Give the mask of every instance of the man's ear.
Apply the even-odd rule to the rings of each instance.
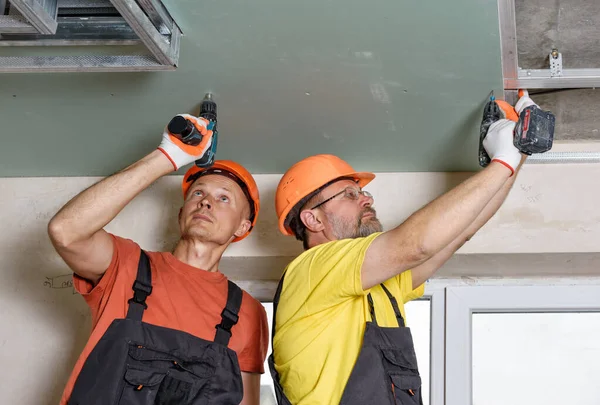
[[[252,224],[251,224],[250,220],[246,219],[242,221],[242,222],[234,234],[235,237],[240,237],[244,235],[250,229]]]
[[[319,232],[325,228],[320,216],[320,211],[312,210],[303,210],[300,214],[300,218],[304,225],[309,231],[314,232]]]

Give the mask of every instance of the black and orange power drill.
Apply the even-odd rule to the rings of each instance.
[[[484,108],[483,117],[480,128],[479,161],[480,166],[485,167],[492,161],[483,146],[483,142],[488,132],[490,125],[503,118],[509,119],[517,123],[515,127],[513,141],[515,147],[522,153],[529,155],[547,152],[552,148],[554,135],[555,123],[555,117],[551,112],[543,110],[536,105],[532,105],[524,108],[519,115],[510,104],[501,100],[496,100],[492,92],[490,99],[486,104]],[[520,89],[518,97],[523,97],[524,93]]]
[[[202,158],[195,161],[195,163],[198,167],[207,168],[214,164],[218,140],[217,119],[217,106],[213,98],[211,93],[207,93],[201,103],[199,117],[204,118],[208,121],[207,129],[213,131],[213,139],[209,150],[204,154]],[[168,131],[186,144],[195,146],[201,143],[203,136],[199,133],[194,124],[182,116],[178,115],[173,118],[169,123],[167,127]]]

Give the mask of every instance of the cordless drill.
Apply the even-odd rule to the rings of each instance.
[[[513,142],[514,146],[522,153],[529,155],[536,153],[543,153],[549,151],[552,147],[554,135],[555,121],[555,117],[551,112],[542,110],[535,105],[524,108],[518,116],[511,105],[506,102],[501,100],[496,100],[492,93],[489,100],[484,107],[483,117],[480,128],[479,157],[479,162],[480,166],[485,167],[490,163],[491,159],[482,145],[491,124],[503,118],[503,111],[506,118],[516,122],[514,133]],[[523,96],[521,91],[518,96]]]
[[[207,93],[201,103],[199,117],[207,119],[209,123],[206,128],[213,131],[212,142],[209,150],[205,153],[203,157],[195,161],[196,166],[205,168],[212,166],[214,162],[216,153],[218,137],[217,122],[217,106],[214,101],[211,93]],[[198,145],[202,141],[203,137],[198,131],[192,122],[183,117],[178,115],[173,118],[169,123],[167,128],[170,133],[186,144],[194,146]]]

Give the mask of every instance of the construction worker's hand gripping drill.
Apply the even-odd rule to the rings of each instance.
[[[532,105],[536,105],[529,96],[527,90],[520,90],[519,93],[520,98],[514,108],[505,101],[497,100],[496,102],[500,108],[503,118],[490,125],[487,135],[483,141],[483,145],[490,158],[503,164],[509,168],[513,175],[521,160],[523,155],[514,144],[514,131],[520,114],[523,109]]]
[[[492,160],[503,164],[510,169],[513,175],[521,160],[521,154],[517,148],[513,144],[514,129],[516,124],[514,121],[507,119],[500,119],[492,124],[490,127],[487,135],[483,142],[483,145],[486,151]]]
[[[202,140],[196,145],[187,144],[173,134],[165,127],[162,136],[162,141],[159,146],[158,149],[166,155],[174,166],[174,170],[177,170],[183,166],[194,162],[204,156],[211,146],[213,139],[212,123],[206,119],[197,117],[187,114],[178,114],[193,124],[195,128],[202,137]]]
[[[520,97],[516,104],[514,108],[518,116],[519,115],[520,115],[523,110],[528,107],[533,106],[539,107],[529,96],[528,92],[529,91],[521,89],[523,90],[519,90],[519,97]]]

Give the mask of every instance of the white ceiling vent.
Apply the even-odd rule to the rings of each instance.
[[[160,0],[0,0],[0,72],[63,72],[100,71],[105,72],[174,70],[178,62],[181,31]]]

